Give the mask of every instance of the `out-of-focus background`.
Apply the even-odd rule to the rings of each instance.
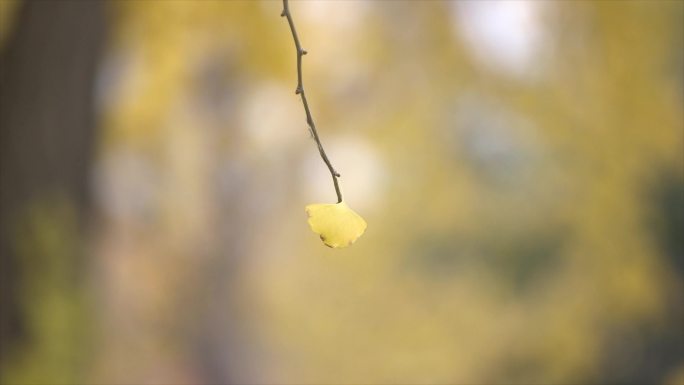
[[[0,0],[0,306],[0,381],[4,384],[199,384],[452,383],[457,384],[684,383],[684,3],[677,1],[472,1],[292,1],[291,8],[304,48],[304,83],[323,143],[341,178],[346,201],[369,222],[366,234],[349,249],[327,249],[308,227],[303,207],[308,203],[336,201],[330,177],[308,132],[296,88],[295,48],[279,1],[36,1]]]

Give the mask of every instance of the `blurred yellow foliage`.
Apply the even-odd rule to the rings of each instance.
[[[100,343],[87,370],[91,382],[286,383],[597,383],[681,382],[684,309],[681,224],[684,177],[684,37],[684,3],[663,1],[595,2],[292,2],[291,7],[305,49],[304,78],[326,150],[345,180],[358,176],[363,183],[346,183],[345,199],[373,224],[362,241],[342,255],[311,244],[307,227],[296,218],[305,202],[324,200],[315,186],[328,185],[329,177],[312,144],[294,92],[294,54],[288,28],[281,18],[279,1],[128,1],[111,3],[112,35],[102,66],[100,85],[102,138],[95,186],[100,224],[92,256]],[[307,206],[311,228],[331,247],[344,247],[365,232],[366,221],[344,204]],[[69,317],[57,317],[61,328]]]

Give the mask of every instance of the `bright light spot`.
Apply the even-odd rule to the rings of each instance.
[[[315,1],[295,2],[290,5],[293,14],[300,12],[302,17],[306,19],[306,22],[317,23],[336,30],[339,32],[357,32],[361,23],[363,22],[363,17],[367,14],[369,7],[368,2],[362,1],[345,1]]]
[[[303,113],[299,98],[292,90],[282,85],[274,83],[268,83],[253,88],[245,98],[242,118],[243,128],[251,145],[260,151],[273,153],[287,150],[293,143],[306,134],[306,123],[303,117]]]
[[[457,37],[463,39],[478,61],[494,70],[517,76],[528,75],[540,61],[539,55],[544,45],[544,30],[541,16],[546,5],[541,2],[528,0],[526,1],[458,1],[450,3],[455,31]]]

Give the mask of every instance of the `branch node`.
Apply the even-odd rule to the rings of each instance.
[[[302,49],[300,51],[300,55],[302,55],[302,56],[307,54],[308,52],[306,50]]]
[[[296,93],[297,95],[302,93],[303,91],[302,87],[300,86],[298,86],[295,91],[295,95]]]
[[[286,16],[286,12],[287,11],[283,10],[280,15],[281,17],[285,17]]]

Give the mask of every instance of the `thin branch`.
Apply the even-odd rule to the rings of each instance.
[[[303,84],[302,75],[302,57],[308,53],[301,46],[289,8],[288,0],[283,0],[283,10],[280,17],[286,17],[291,30],[297,53],[297,75],[298,79],[297,86],[295,93],[300,95],[306,115],[307,122],[318,148],[321,157],[328,168],[333,180],[334,185],[338,201],[338,203],[342,202],[342,196],[338,181],[339,174],[333,167],[324,150],[317,132],[308,104]]]

